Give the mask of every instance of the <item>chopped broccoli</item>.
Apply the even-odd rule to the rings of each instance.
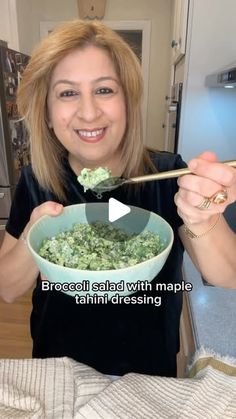
[[[88,189],[93,189],[96,185],[112,176],[111,171],[110,169],[101,167],[99,167],[94,169],[90,169],[86,168],[82,169],[81,173],[77,178],[78,181],[84,188],[85,193]]]
[[[39,251],[39,255],[44,258],[53,263],[67,267],[84,270],[108,270],[124,268],[138,264],[159,254],[165,248],[160,239],[159,235],[149,231],[145,231],[137,235],[130,235],[123,230],[114,227],[96,220],[93,224],[75,224],[72,229],[60,233],[54,237],[44,240]]]

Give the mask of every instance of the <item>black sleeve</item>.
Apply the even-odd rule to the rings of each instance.
[[[181,168],[186,168],[187,166],[187,164],[178,153],[176,156],[176,169]]]
[[[9,217],[8,221],[6,225],[6,231],[11,235],[16,238],[18,238],[24,229],[29,220],[31,214],[30,195],[29,187],[28,183],[26,179],[27,175],[27,172],[23,167],[20,178],[15,190],[12,203]]]

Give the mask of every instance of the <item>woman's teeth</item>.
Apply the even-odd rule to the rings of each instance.
[[[80,130],[77,131],[79,135],[82,135],[80,136],[90,138],[92,137],[96,137],[102,134],[103,133],[103,129],[99,129],[99,130],[90,131]]]

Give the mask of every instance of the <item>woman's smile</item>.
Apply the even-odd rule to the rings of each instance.
[[[95,143],[101,141],[105,136],[106,132],[106,128],[102,128],[100,129],[97,128],[93,129],[76,129],[75,131],[81,140],[88,143]]]

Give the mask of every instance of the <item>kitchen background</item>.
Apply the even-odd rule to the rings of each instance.
[[[229,64],[236,63],[235,22],[236,4],[235,0],[227,0],[224,5],[221,0],[144,0],[107,0],[104,21],[143,20],[149,21],[151,26],[148,80],[148,98],[146,144],[162,149],[167,146],[167,102],[164,98],[170,96],[170,86],[173,82],[173,75],[176,81],[184,81],[183,100],[183,109],[181,121],[179,144],[179,150],[186,160],[197,154],[207,147],[215,150],[223,160],[231,158],[236,149],[236,143],[234,137],[236,122],[234,115],[234,107],[236,99],[235,91],[226,91],[222,89],[209,89],[204,84],[206,75],[216,71]],[[9,47],[29,55],[40,39],[40,22],[59,22],[73,19],[78,16],[78,7],[77,0],[52,0],[48,1],[34,0],[2,0],[0,18],[0,38],[7,41]],[[172,52],[176,49],[171,47],[171,42],[184,28],[177,27],[177,34],[173,32],[174,20],[179,19],[179,10],[175,11],[175,4],[189,3],[188,34],[187,38],[186,53],[181,59]],[[185,21],[179,24],[185,25]],[[173,64],[175,70],[173,74]]]
[[[150,146],[161,149],[172,149],[175,141],[176,123],[172,118],[172,113],[176,111],[172,98],[173,92],[172,85],[179,82],[183,83],[181,111],[179,121],[178,150],[186,161],[206,149],[214,150],[221,160],[236,159],[236,89],[210,88],[205,85],[205,79],[207,75],[218,71],[228,66],[236,66],[235,18],[236,12],[236,0],[140,0],[107,0],[104,21],[145,21],[150,23],[150,40],[146,79],[147,83],[147,112],[145,141]],[[200,276],[186,256],[185,269],[187,280],[194,283],[194,291],[185,299],[185,315],[182,320],[181,328],[182,346],[182,358],[183,364],[195,348],[205,344],[222,353],[236,356],[236,341],[231,337],[235,335],[236,311],[236,292],[203,286]],[[0,11],[0,38],[8,43],[8,47],[29,55],[40,39],[40,23],[66,21],[78,17],[78,4],[76,0],[1,0]],[[228,220],[234,229],[236,226],[235,208],[233,204],[227,213]],[[225,333],[222,340],[222,329]]]

